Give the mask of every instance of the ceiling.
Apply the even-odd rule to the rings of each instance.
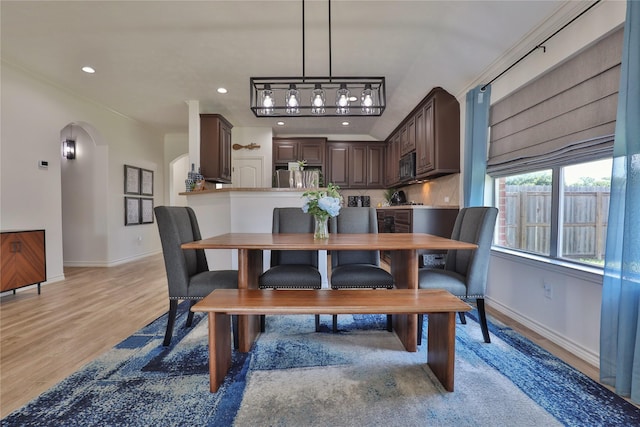
[[[335,0],[331,2],[332,74],[336,76],[386,76],[387,108],[381,117],[353,117],[349,127],[342,127],[340,118],[287,118],[284,126],[277,126],[274,118],[256,118],[249,108],[249,77],[302,76],[302,1],[1,1],[1,60],[21,68],[66,90],[151,126],[163,133],[188,132],[188,100],[199,100],[201,112],[221,113],[235,126],[272,126],[276,135],[320,135],[353,134],[385,139],[433,86],[441,86],[456,96],[463,94],[480,76],[495,77],[487,71],[524,38],[553,20],[558,21],[559,10],[569,2],[561,1],[364,1]],[[305,75],[324,76],[329,75],[328,11],[327,0],[307,0],[305,6]],[[80,71],[85,64],[94,67],[97,73],[90,75]],[[229,93],[222,95],[216,92],[217,87],[226,87]]]

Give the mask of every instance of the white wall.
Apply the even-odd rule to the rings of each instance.
[[[47,282],[63,279],[63,255],[61,171],[61,130],[70,123],[88,123],[101,135],[108,158],[105,168],[107,179],[106,188],[94,187],[93,200],[87,200],[86,205],[103,206],[106,211],[105,224],[107,244],[105,259],[95,261],[101,265],[112,265],[161,251],[156,224],[124,227],[123,165],[128,164],[154,170],[155,192],[155,204],[162,202],[164,197],[163,152],[162,136],[145,127],[106,108],[69,93],[2,61],[1,80],[2,91],[1,96],[2,113],[1,117],[0,226],[1,230],[42,228],[46,230],[47,270]],[[49,161],[48,170],[38,168],[38,160]],[[79,238],[71,236],[72,242],[90,237],[85,236]]]
[[[232,162],[234,168],[237,159],[256,158],[262,158],[263,170],[263,187],[272,187],[272,129],[269,127],[234,127],[232,130],[232,144],[248,145],[254,143],[260,146],[260,148],[251,150],[246,149],[232,150]]]
[[[587,361],[597,366],[599,362],[599,337],[602,276],[552,266],[547,263],[530,261],[495,253],[491,260],[488,289],[488,305],[505,313]],[[492,84],[492,103],[497,101],[556,65],[622,25],[625,18],[625,2],[604,1],[546,43],[546,54],[539,50]],[[551,283],[553,290],[553,299],[544,298],[543,291],[543,282]],[[464,118],[464,108],[460,111]]]

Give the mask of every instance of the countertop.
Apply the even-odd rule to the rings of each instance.
[[[450,206],[452,205],[445,206],[423,205],[395,205],[393,206],[385,206],[375,208],[377,209],[385,209],[389,210],[398,209],[459,209],[459,206]]]
[[[308,190],[315,190],[317,189],[305,188],[278,188],[266,187],[244,188],[228,187],[230,188],[211,189],[207,189],[198,191],[184,192],[178,193],[181,195],[192,196],[196,195],[221,193],[236,192],[276,192],[280,193],[289,192],[298,192],[302,193]]]

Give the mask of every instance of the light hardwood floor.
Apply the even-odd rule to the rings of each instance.
[[[42,287],[42,294],[38,295],[35,288],[3,296],[0,302],[0,419],[23,405],[167,311],[168,305],[166,278],[162,256],[154,255],[141,260],[110,268],[65,268],[65,280]],[[598,369],[573,356],[547,340],[500,314],[489,310],[496,318],[521,333],[594,379],[598,378]]]

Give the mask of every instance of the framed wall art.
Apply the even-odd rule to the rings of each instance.
[[[125,226],[141,224],[140,205],[140,199],[135,197],[125,197]]]
[[[145,224],[154,223],[154,214],[153,210],[154,206],[154,200],[151,198],[141,198],[140,201],[141,223]]]
[[[141,192],[140,194],[148,196],[153,196],[153,177],[154,173],[152,170],[140,169],[141,175]]]
[[[140,168],[128,165],[124,165],[124,194],[140,194],[141,189],[140,182]]]

